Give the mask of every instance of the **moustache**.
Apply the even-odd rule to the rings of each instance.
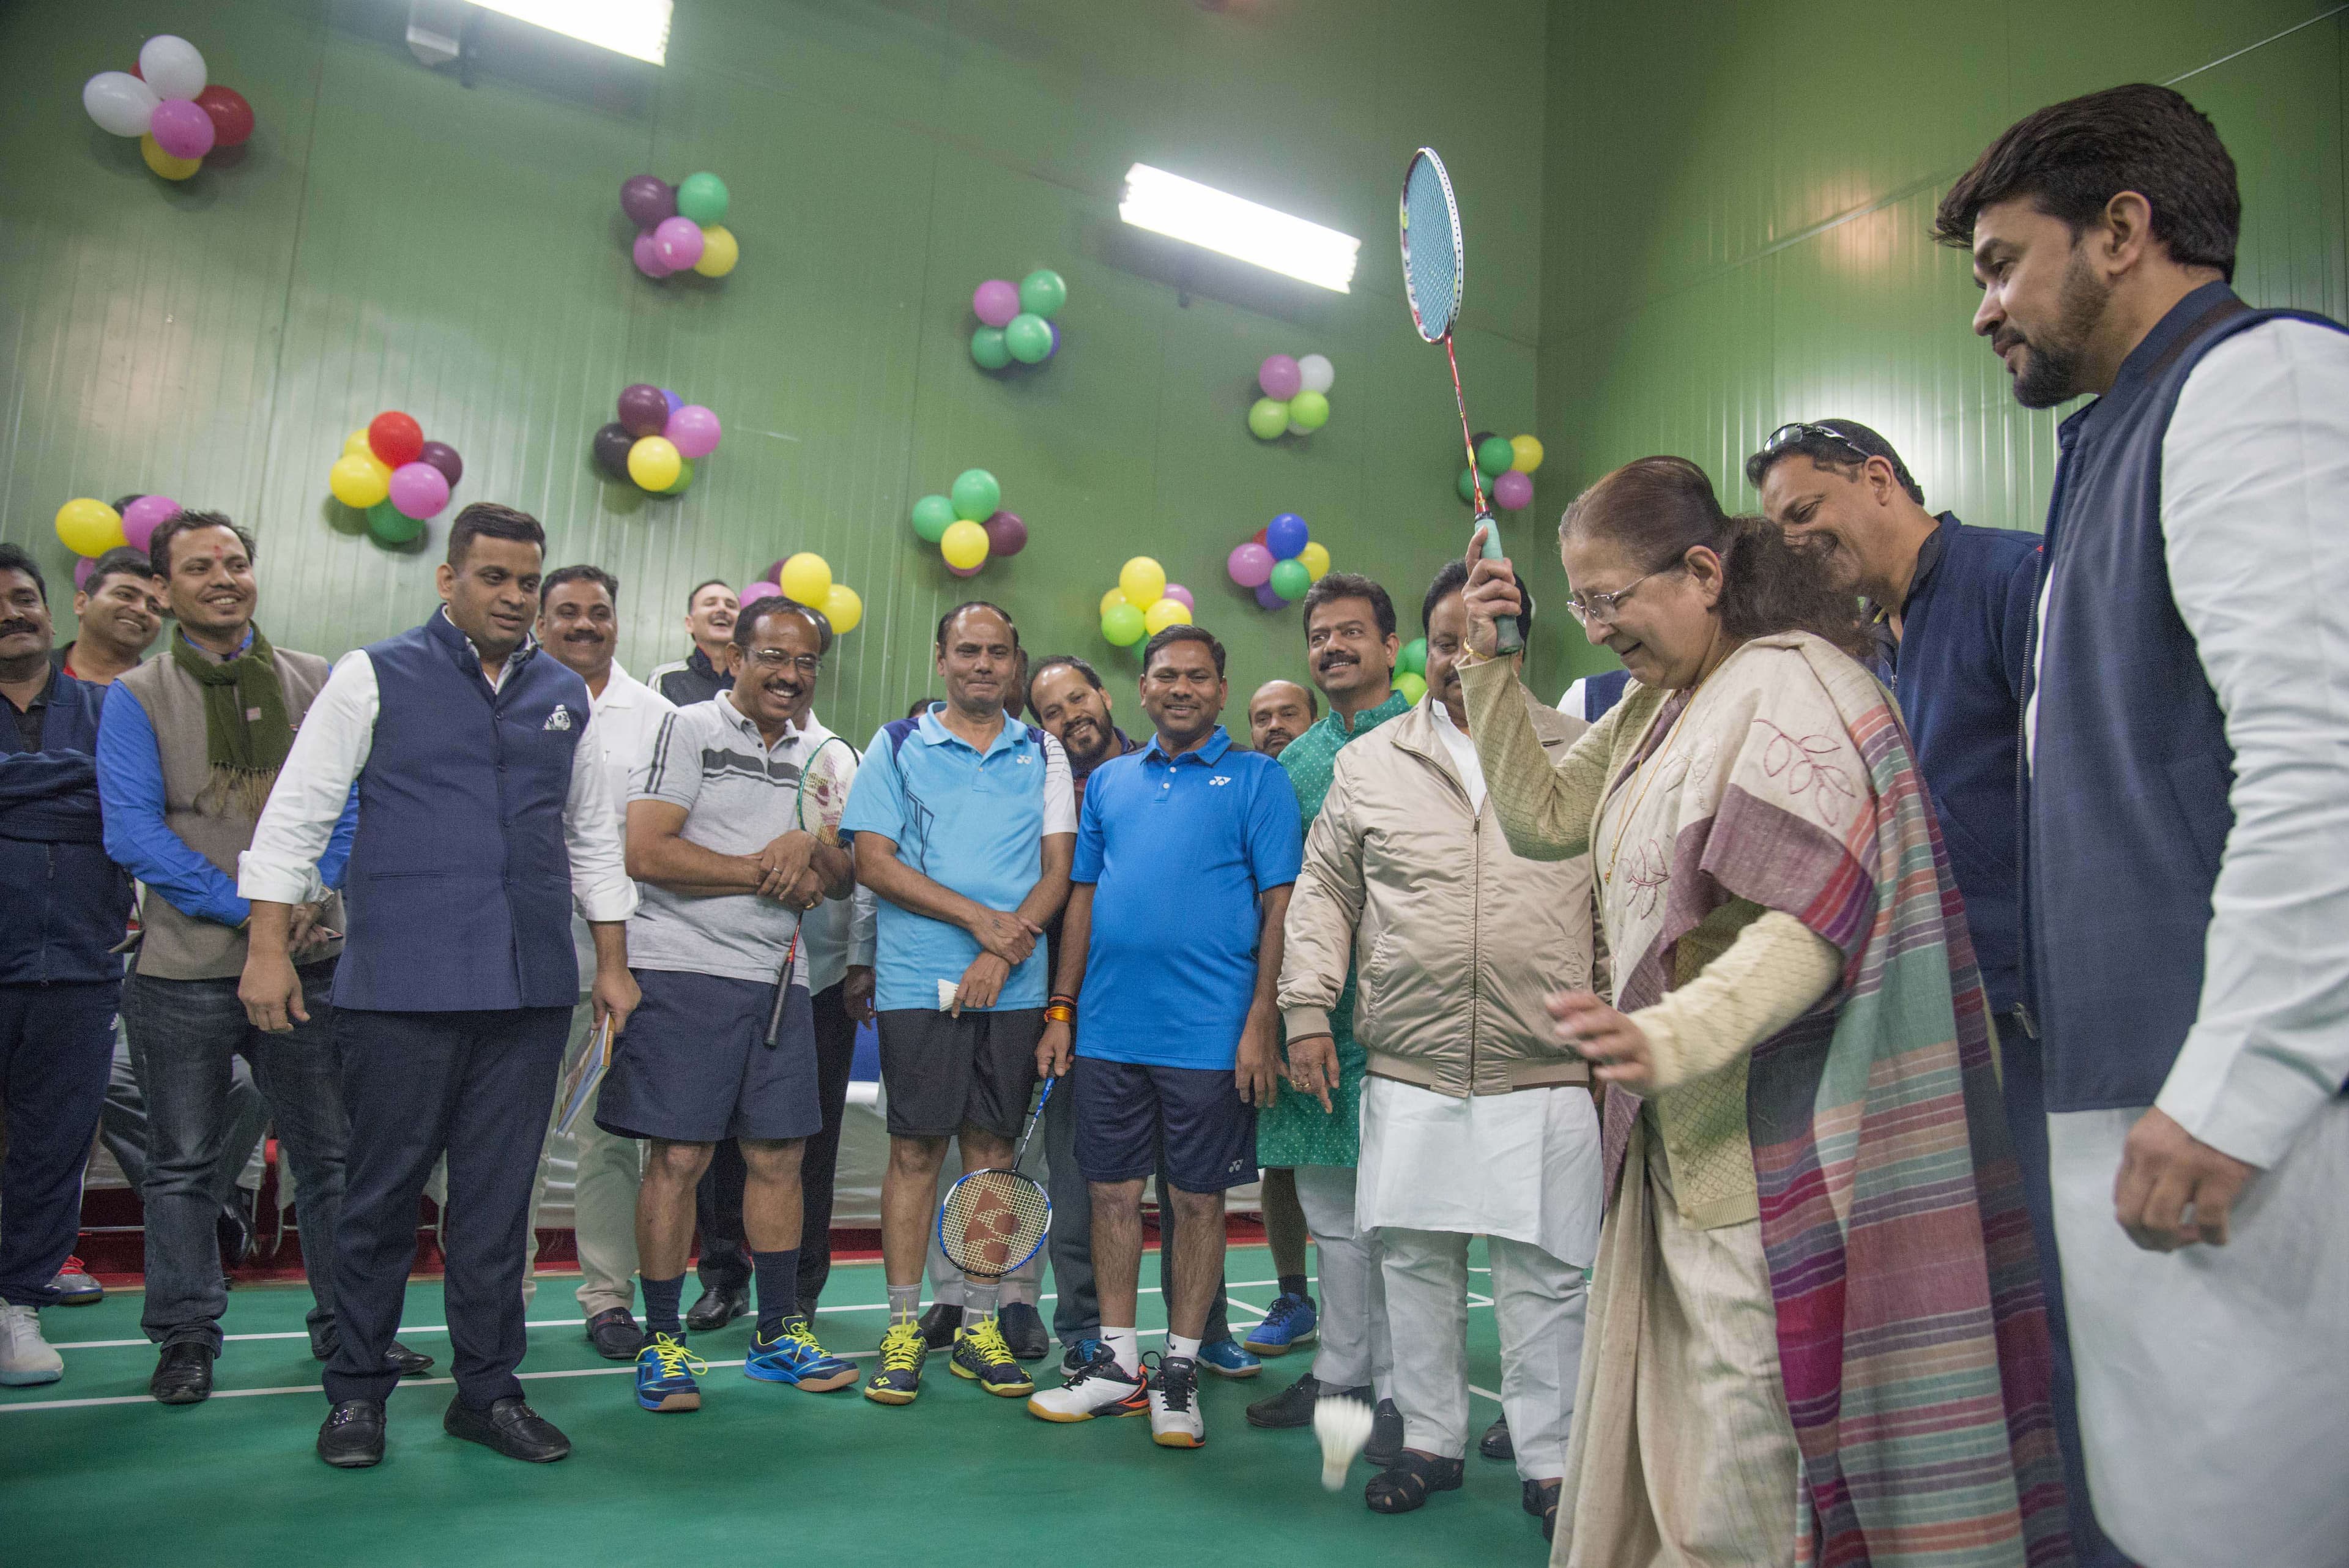
[[[563,640],[573,643],[600,643],[608,639],[602,632],[582,630],[565,634]]]
[[[2018,345],[2029,346],[2027,337],[2020,332],[2003,331],[1992,335],[1991,345],[1994,354],[2002,356],[2012,348]]]
[[[37,623],[22,618],[0,621],[0,638],[22,634],[38,634],[40,628]]]
[[[1358,656],[1344,652],[1331,652],[1324,655],[1319,664],[1318,668],[1326,671],[1340,665],[1350,664],[1359,665],[1360,659]]]

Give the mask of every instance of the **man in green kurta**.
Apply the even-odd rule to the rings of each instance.
[[[1351,1036],[1356,984],[1351,972],[1330,1016],[1333,1036],[1299,1042],[1276,1105],[1257,1116],[1257,1160],[1263,1168],[1293,1168],[1297,1194],[1319,1254],[1319,1342],[1313,1368],[1288,1389],[1247,1408],[1252,1424],[1273,1427],[1310,1425],[1314,1400],[1323,1392],[1376,1400],[1378,1415],[1365,1456],[1375,1465],[1400,1456],[1403,1423],[1390,1397],[1391,1355],[1376,1237],[1355,1227],[1355,1183],[1364,1054]],[[1331,785],[1335,760],[1341,748],[1411,707],[1392,682],[1400,644],[1392,600],[1378,584],[1357,574],[1331,573],[1314,582],[1302,601],[1311,679],[1329,702],[1330,711],[1281,751],[1278,761],[1289,774],[1309,831]]]

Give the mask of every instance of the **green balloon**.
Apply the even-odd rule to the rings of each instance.
[[[1032,365],[1041,363],[1051,352],[1051,330],[1040,315],[1024,312],[1013,318],[1000,332],[1009,356],[1020,362]]]
[[[1406,643],[1400,651],[1396,665],[1397,671],[1423,676],[1426,670],[1427,640],[1423,637]]]
[[[1421,675],[1408,672],[1396,674],[1392,682],[1394,690],[1402,695],[1407,702],[1415,705],[1425,696],[1427,690],[1426,680]]]
[[[1464,466],[1460,472],[1456,488],[1460,497],[1465,503],[1474,504],[1475,500],[1474,481],[1475,476],[1469,467]]]
[[[1328,422],[1330,411],[1327,396],[1318,392],[1304,390],[1297,394],[1288,404],[1288,428],[1301,433],[1309,433],[1320,428]]]
[[[1268,398],[1260,398],[1249,408],[1247,422],[1252,434],[1261,440],[1269,441],[1278,437],[1288,428],[1290,416],[1290,403]]]
[[[938,544],[946,531],[957,518],[953,502],[947,495],[930,494],[920,498],[912,508],[912,520],[918,536],[926,543]]]
[[[1116,605],[1102,616],[1101,628],[1103,638],[1115,647],[1128,647],[1140,640],[1146,629],[1143,612],[1128,603]]]
[[[730,198],[726,183],[713,173],[703,171],[688,175],[677,188],[676,199],[678,214],[704,226],[721,223],[727,215]]]
[[[388,498],[367,509],[366,514],[368,530],[377,540],[388,545],[403,545],[413,541],[425,528],[425,521],[409,517],[401,514]]]
[[[675,481],[658,493],[667,495],[680,495],[692,484],[695,475],[694,461],[681,457],[679,461],[679,472]]]
[[[1042,317],[1051,317],[1067,301],[1067,286],[1061,275],[1050,269],[1039,268],[1022,280],[1018,290],[1022,312]]]
[[[1488,485],[1492,478],[1510,470],[1515,461],[1515,451],[1512,442],[1506,438],[1495,435],[1487,439],[1476,448],[1476,462]]]
[[[973,331],[970,345],[971,358],[981,368],[989,370],[1000,370],[1011,363],[1012,356],[1006,343],[1004,329],[982,325]]]
[[[975,522],[983,522],[999,509],[1001,497],[1000,485],[995,477],[986,470],[973,469],[959,474],[951,486],[951,506],[957,518]]]
[[[1303,596],[1311,582],[1310,574],[1301,561],[1291,559],[1276,563],[1270,575],[1269,585],[1275,593],[1284,599],[1294,600]]]

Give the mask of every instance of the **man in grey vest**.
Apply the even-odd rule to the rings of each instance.
[[[329,671],[324,658],[274,647],[253,622],[257,600],[252,540],[221,513],[181,511],[154,530],[150,560],[178,623],[166,653],[121,675],[108,691],[98,739],[98,771],[108,855],[143,884],[142,941],[123,992],[122,1011],[147,1115],[148,1153],[143,1187],[146,1286],[141,1326],[160,1349],[149,1390],[162,1404],[193,1404],[210,1396],[226,1301],[217,1230],[217,1169],[231,1123],[232,1062],[242,1055],[253,1065],[295,1183],[314,1305],[307,1318],[313,1355],[324,1361],[336,1343],[333,1237],[341,1205],[347,1131],[328,997],[340,945],[340,899],[332,892],[295,910],[292,946],[311,1018],[281,1035],[254,1030],[237,997],[251,910],[232,878],[298,727]],[[340,885],[355,810],[347,802],[320,867],[327,888]],[[394,1346],[401,1373],[422,1373],[431,1359]]]

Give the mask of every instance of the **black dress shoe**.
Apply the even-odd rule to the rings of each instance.
[[[1310,1427],[1320,1387],[1316,1377],[1309,1371],[1280,1393],[1251,1404],[1246,1409],[1247,1420],[1253,1426],[1274,1428]]]
[[[435,1364],[433,1357],[417,1352],[395,1340],[389,1344],[386,1355],[387,1364],[397,1369],[400,1376],[419,1376],[430,1370]]]
[[[720,1328],[750,1313],[750,1302],[747,1288],[738,1284],[713,1284],[704,1290],[686,1314],[686,1327],[696,1332],[709,1332]]]
[[[444,1428],[450,1436],[482,1444],[509,1458],[533,1463],[548,1463],[565,1458],[571,1451],[571,1442],[561,1431],[533,1410],[520,1396],[508,1396],[496,1400],[485,1410],[471,1408],[460,1397],[451,1401],[444,1417]]]
[[[1404,1421],[1394,1401],[1390,1398],[1376,1402],[1371,1434],[1362,1452],[1363,1459],[1382,1469],[1400,1462],[1404,1451]]]
[[[159,1403],[169,1405],[187,1405],[204,1401],[212,1392],[212,1350],[204,1344],[182,1341],[165,1345],[160,1351],[158,1365],[150,1379],[150,1393]]]
[[[926,1345],[931,1351],[946,1350],[953,1346],[963,1320],[963,1308],[944,1303],[934,1303],[921,1317],[919,1324]]]
[[[1506,1423],[1506,1417],[1503,1417],[1495,1420],[1479,1439],[1478,1449],[1483,1457],[1492,1460],[1506,1461],[1514,1459],[1514,1443]]]
[[[320,1458],[332,1466],[347,1469],[368,1468],[380,1462],[384,1455],[386,1414],[383,1403],[357,1397],[336,1403],[320,1428],[316,1446]]]
[[[608,1360],[626,1362],[634,1360],[647,1342],[646,1335],[627,1308],[617,1307],[596,1314],[586,1322],[585,1334],[599,1355]]]
[[[1002,1304],[998,1314],[999,1329],[1013,1356],[1023,1363],[1042,1360],[1049,1353],[1051,1338],[1036,1307],[1028,1303],[1009,1303]]]

